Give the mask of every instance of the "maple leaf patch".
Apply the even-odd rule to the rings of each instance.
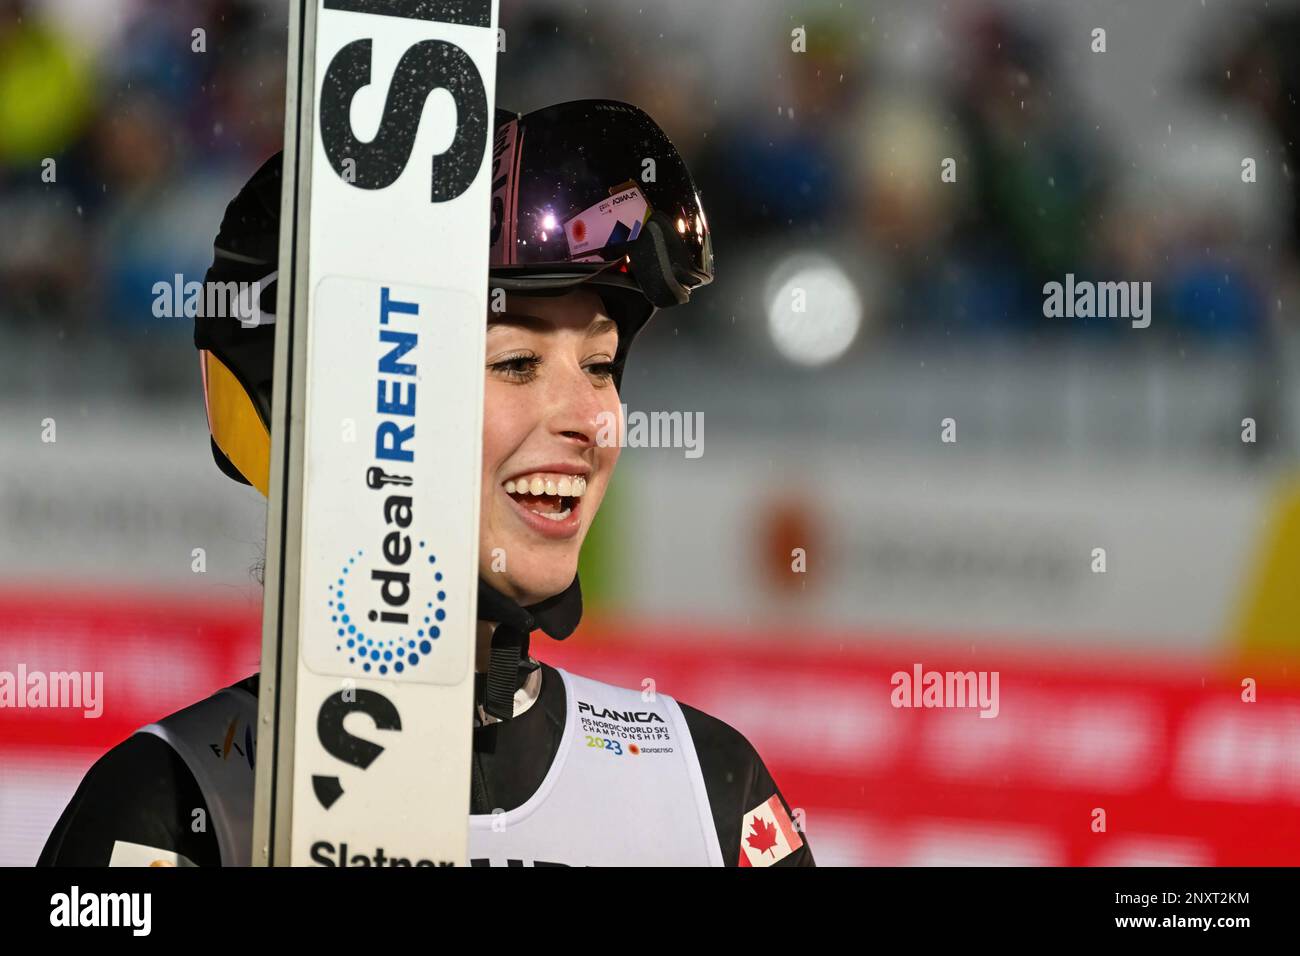
[[[751,834],[745,839],[749,847],[761,853],[766,852],[771,853],[778,843],[776,826],[756,815],[750,820]]]
[[[774,793],[770,798],[744,815],[742,819],[742,835],[739,865],[743,867],[770,866],[794,852],[803,845],[803,840],[793,824],[779,796]]]

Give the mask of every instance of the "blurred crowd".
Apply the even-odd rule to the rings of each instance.
[[[1300,215],[1294,201],[1300,68],[1291,53],[1300,25],[1295,11],[1236,18],[1233,29],[1208,31],[1181,77],[1182,122],[1161,143],[1117,144],[1075,88],[1084,41],[1065,42],[1050,6],[957,5],[911,38],[887,35],[855,4],[771,5],[741,44],[693,22],[689,6],[670,4],[653,16],[595,5],[502,0],[507,49],[499,59],[498,101],[519,111],[575,96],[602,95],[643,104],[670,133],[694,168],[717,240],[719,279],[701,314],[718,320],[762,311],[751,281],[771,258],[794,249],[825,249],[843,262],[865,301],[871,344],[992,336],[1118,340],[1124,325],[1106,320],[1055,322],[1042,317],[1042,285],[1065,278],[1153,282],[1157,317],[1144,343],[1179,349],[1236,344],[1258,350],[1286,331],[1288,294],[1296,284]],[[191,332],[185,323],[153,316],[151,286],[174,275],[201,276],[224,203],[264,158],[278,148],[283,123],[285,3],[272,0],[0,0],[0,353],[17,356],[30,341],[109,343],[135,356],[123,377],[132,389],[170,389],[189,379],[164,361]],[[704,319],[686,333],[721,349],[729,323]],[[1257,185],[1240,180],[1245,155],[1257,161]],[[802,26],[806,53],[792,55],[790,30]],[[953,159],[954,184],[939,177],[944,159]]]
[[[199,279],[211,260],[211,242],[225,201],[260,160],[278,148],[284,120],[284,5],[230,0],[158,0],[70,5],[21,0],[0,0],[0,223],[0,335],[12,360],[28,346],[53,340],[71,351],[107,345],[127,366],[112,362],[124,388],[142,390],[175,388],[194,376],[189,354],[176,351],[193,332],[186,323],[153,316],[153,284],[178,274]],[[84,375],[95,375],[95,362],[75,366]],[[9,383],[24,381],[21,366]]]

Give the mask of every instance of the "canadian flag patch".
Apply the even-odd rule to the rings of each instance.
[[[803,846],[803,841],[793,824],[778,795],[774,793],[769,799],[746,814],[742,821],[741,850],[739,863],[740,867],[763,867],[772,865]]]

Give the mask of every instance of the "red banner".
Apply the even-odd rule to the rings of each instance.
[[[1141,864],[1300,865],[1300,681],[1237,670],[1221,662],[1169,660],[1111,651],[1078,656],[1030,652],[985,640],[905,639],[862,634],[741,633],[685,627],[622,627],[593,620],[566,643],[536,638],[533,653],[551,663],[600,680],[674,696],[734,725],[756,745],[822,863],[1094,865]],[[0,593],[0,673],[16,689],[18,674],[99,674],[99,701],[9,700],[0,709],[0,760],[9,765],[7,789],[68,792],[49,809],[51,824],[89,760],[145,725],[257,670],[261,608],[246,597],[228,606],[189,599],[110,593],[38,597],[26,591]],[[996,674],[996,709],[967,699],[964,706],[895,706],[923,699],[898,689],[894,674]],[[0,814],[0,846],[18,839],[14,823]],[[1242,700],[1244,678],[1257,680],[1257,701]],[[36,777],[66,763],[57,784]],[[29,847],[0,857],[35,858]]]

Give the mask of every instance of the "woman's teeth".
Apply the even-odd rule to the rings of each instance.
[[[553,476],[533,475],[507,481],[504,486],[508,494],[542,500],[516,499],[535,514],[557,522],[566,519],[572,512],[572,502],[564,502],[566,498],[578,499],[585,495],[587,480],[580,476]]]
[[[505,492],[512,494],[529,494],[537,496],[543,495],[563,497],[582,497],[586,489],[586,479],[581,476],[553,478],[546,478],[539,476],[525,477],[505,482]]]

